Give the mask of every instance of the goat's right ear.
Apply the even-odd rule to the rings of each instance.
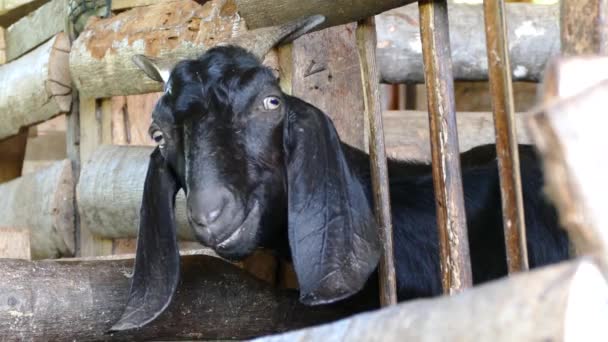
[[[151,155],[144,187],[142,205],[140,215],[140,224],[137,242],[135,265],[128,301],[123,314],[119,321],[112,326],[111,331],[119,331],[141,327],[158,317],[170,303],[178,285],[180,264],[179,251],[176,239],[174,212],[175,197],[179,187],[175,176],[157,147]]]
[[[284,146],[287,180],[288,206],[288,234],[292,257],[300,288],[300,302],[311,305],[329,303],[351,296],[361,290],[372,272],[376,269],[380,256],[381,249],[374,216],[361,181],[354,175],[346,159],[337,133],[329,117],[316,108],[296,98],[287,97],[287,115],[284,121]]]
[[[171,68],[162,66],[156,61],[152,58],[148,57],[144,55],[139,54],[133,56],[132,59],[133,63],[143,71],[148,77],[157,82],[165,83],[169,80],[170,72]]]

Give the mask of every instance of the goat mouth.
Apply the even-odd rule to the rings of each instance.
[[[222,249],[226,249],[232,244],[239,239],[241,235],[247,228],[251,226],[252,221],[256,219],[259,215],[258,216],[259,210],[259,203],[256,201],[254,201],[253,206],[238,227],[225,239],[217,244],[217,248]]]

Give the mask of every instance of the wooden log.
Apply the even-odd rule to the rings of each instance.
[[[305,341],[511,341],[604,341],[608,339],[608,328],[605,323],[608,318],[608,285],[596,266],[587,260],[564,263],[517,275],[474,288],[455,296],[413,301],[374,312],[362,314],[330,324],[280,335],[257,339],[256,342]]]
[[[541,81],[547,60],[560,52],[559,34],[558,5],[506,4],[506,13],[508,20],[509,53],[511,60],[513,80]],[[389,83],[420,83],[424,81],[417,5],[409,5],[382,14],[377,17],[378,47],[377,55],[382,81]],[[454,80],[488,80],[488,69],[484,29],[482,5],[450,4],[449,17]]]
[[[608,10],[608,0],[562,0],[560,9],[561,35],[562,53],[567,56],[578,55],[600,54],[604,55],[608,53],[608,24],[605,17]]]
[[[132,260],[75,260],[30,262],[14,260],[0,260],[0,273],[4,276],[0,285],[0,341],[83,341],[104,340],[121,341],[144,340],[208,339],[215,340],[244,339],[269,334],[331,321],[351,313],[351,308],[336,305],[330,306],[308,307],[299,303],[297,292],[272,288],[223,260],[205,255],[182,256],[182,279],[172,303],[166,311],[155,321],[143,328],[121,333],[107,334],[108,330],[121,314],[128,296]]]
[[[7,62],[6,49],[6,30],[2,27],[0,27],[0,65],[4,64]]]
[[[14,60],[48,40],[58,33],[64,30],[66,26],[67,14],[68,0],[52,0],[10,26],[6,32],[6,44],[7,60],[10,61]]]
[[[49,1],[47,0],[4,0],[0,2],[0,26],[5,27],[9,27],[9,26],[28,14],[34,11]]]
[[[71,256],[74,252],[74,225],[73,190],[74,182],[70,163],[66,160],[59,162],[48,168],[35,173],[26,175],[12,181],[0,185],[0,227],[30,228],[31,234],[32,258],[36,259],[63,256]]]
[[[418,4],[422,47],[424,64],[424,74],[429,112],[430,134],[433,182],[435,194],[439,243],[441,276],[444,293],[453,294],[472,286],[472,278],[464,202],[455,107],[454,88],[449,35],[449,24],[446,0],[420,0]]]
[[[325,23],[320,26],[319,29],[345,24],[367,18],[388,10],[414,2],[414,0],[377,0],[372,2],[363,0],[337,0],[333,1],[317,0],[302,1],[296,0],[286,0],[279,2],[271,0],[235,0],[240,14],[246,21],[249,29],[272,26],[285,23],[306,16],[318,14],[324,15],[326,19]]]
[[[83,164],[79,182],[77,188],[77,196],[81,225],[86,227],[96,235],[107,239],[126,238],[136,238],[144,183],[150,154],[154,148],[150,147],[120,146],[106,145],[98,148],[91,156],[88,162]],[[186,214],[186,206],[184,194],[180,190],[176,202],[176,217],[179,239],[194,240],[193,234],[189,226]]]
[[[0,227],[0,258],[20,259],[31,260],[30,233],[28,228],[21,228],[17,229],[13,228],[4,228]]]
[[[195,57],[207,49],[244,31],[244,23],[236,12],[236,8],[231,0],[210,0],[201,5],[191,0],[165,1],[151,6],[135,8],[107,19],[102,19],[90,24],[74,43],[70,57],[70,71],[75,84],[83,97],[96,98],[124,95],[148,93],[162,90],[162,84],[151,80],[135,66],[131,59],[133,55],[139,54],[171,60]]]
[[[608,167],[608,159],[591,151],[602,151],[608,147],[604,125],[605,121],[604,104],[608,91],[608,79],[604,81],[575,95],[554,101],[530,119],[530,126],[534,140],[543,157],[546,182],[546,192],[558,209],[561,225],[567,229],[577,253],[599,256],[608,275],[608,218],[605,211],[604,196],[608,188],[608,181],[604,178]]]
[[[0,67],[0,139],[16,134],[20,129],[69,111],[71,103],[71,81],[68,69],[68,56],[70,45],[68,37],[61,32],[46,43],[35,50],[19,59]]]

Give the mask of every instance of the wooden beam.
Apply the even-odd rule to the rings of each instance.
[[[608,0],[561,0],[561,41],[563,54],[567,56],[578,55],[601,54],[603,55],[608,54],[608,23],[606,19],[606,13],[608,13]]]
[[[61,32],[43,45],[21,58],[0,67],[0,126],[0,139],[16,134],[22,128],[48,119],[59,114],[69,112],[71,104],[71,81],[68,69],[68,57],[70,46],[69,38]]]
[[[559,34],[559,5],[541,5],[511,3],[506,5],[506,15],[509,21],[508,29],[509,53],[511,60],[513,80],[540,81],[549,58],[559,53],[560,49]],[[381,79],[388,83],[424,83],[423,69],[417,6],[413,4],[392,10],[377,16],[378,49],[377,53]],[[449,8],[450,34],[454,79],[458,81],[475,81],[488,79],[488,68],[484,30],[482,5],[450,4]]]
[[[371,2],[363,0],[336,0],[332,1],[318,0],[298,1],[300,0],[286,0],[279,2],[271,0],[235,0],[240,14],[246,21],[249,29],[272,26],[285,23],[306,16],[320,14],[326,16],[326,22],[319,27],[319,29],[345,24],[367,18],[388,10],[414,2],[416,0],[378,0]]]
[[[140,54],[172,60],[197,56],[207,49],[244,31],[244,23],[238,15],[233,2],[228,0],[212,0],[199,5],[196,1],[186,0],[175,0],[144,7],[139,7],[119,14],[111,18],[99,20],[89,25],[73,44],[70,60],[70,69],[72,77],[83,98],[101,98],[120,95],[140,94],[161,91],[162,85],[149,79],[135,65],[131,59],[133,55]]]
[[[0,260],[0,272],[3,276],[0,291],[4,309],[0,311],[0,340],[50,340],[54,341],[115,340],[172,340],[179,339],[214,340],[245,339],[328,322],[352,314],[355,310],[345,304],[311,307],[299,303],[296,291],[278,290],[252,277],[236,267],[220,259],[204,255],[182,256],[181,267],[181,282],[171,305],[158,319],[143,328],[120,333],[108,334],[108,330],[120,316],[127,300],[133,260],[74,260],[31,262],[15,260]]]
[[[330,324],[280,335],[256,339],[255,342],[322,341],[492,341],[498,342],[515,341],[585,341],[590,340],[603,341],[608,339],[608,328],[605,323],[608,318],[608,285],[598,268],[587,260],[578,260],[520,274],[471,289],[459,295],[414,301],[373,312],[361,314]]]
[[[68,0],[52,0],[10,26],[6,31],[6,44],[7,60],[12,61],[35,48],[65,29],[67,20],[67,14]]]
[[[0,227],[29,228],[31,232],[31,238],[32,258],[37,259],[74,255],[74,225],[73,218],[75,214],[73,206],[73,179],[71,166],[68,161],[62,161],[54,164],[50,167],[35,173],[26,175],[6,183],[0,185]]]

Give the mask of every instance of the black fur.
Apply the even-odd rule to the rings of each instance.
[[[301,291],[301,300],[311,305],[341,300],[360,291],[376,268],[380,247],[371,208],[372,198],[368,155],[341,142],[329,117],[313,106],[281,92],[273,75],[255,57],[238,47],[218,47],[210,50],[198,59],[181,62],[173,71],[153,114],[152,133],[162,132],[164,139],[161,151],[177,182],[187,193],[188,211],[191,225],[200,242],[213,248],[224,257],[238,259],[248,255],[257,247],[271,248],[283,257],[293,259]],[[393,218],[398,294],[400,300],[441,294],[436,214],[430,165],[412,162],[388,160]],[[479,283],[506,275],[506,267],[498,173],[494,146],[481,146],[461,155],[469,239],[474,282]],[[554,209],[545,202],[541,194],[542,176],[536,154],[530,146],[520,146],[520,153],[529,259],[532,268],[566,259],[569,254],[567,236],[558,226]],[[277,108],[266,108],[269,99],[280,104]]]

